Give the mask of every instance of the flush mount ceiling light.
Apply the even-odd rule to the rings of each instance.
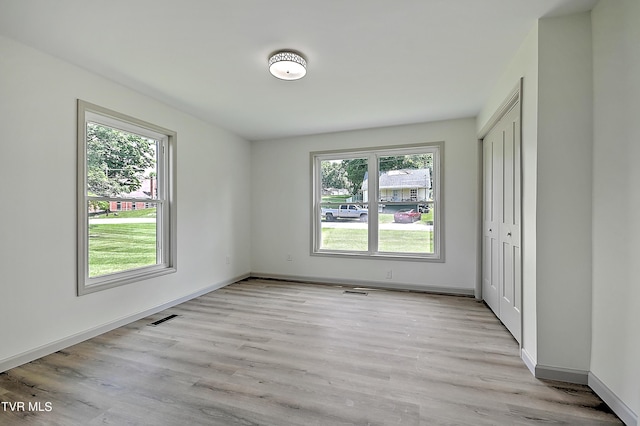
[[[298,53],[291,51],[279,51],[270,56],[268,63],[269,67],[269,70],[274,77],[284,80],[298,80],[306,75],[306,60]]]

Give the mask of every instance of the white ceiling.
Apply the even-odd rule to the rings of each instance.
[[[123,84],[233,132],[249,140],[255,140],[476,116],[502,71],[538,18],[591,10],[596,0],[54,0],[0,0],[0,33]],[[277,80],[267,72],[268,54],[284,47],[302,52],[308,61],[308,76],[295,82]]]

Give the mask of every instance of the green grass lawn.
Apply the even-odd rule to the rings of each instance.
[[[384,252],[397,252],[420,253],[433,253],[433,231],[413,231],[379,230],[379,251]]]
[[[354,229],[332,228],[322,228],[322,249],[335,250],[366,251],[368,250],[368,237],[366,229]]]
[[[112,224],[89,224],[89,276],[94,277],[156,264],[156,225],[152,223],[114,223]],[[379,252],[433,253],[433,231],[397,230],[379,230]],[[367,229],[322,228],[322,248],[332,250],[367,251]],[[102,214],[97,218],[144,218],[155,217],[156,208],[117,212],[118,216],[111,214],[107,217]],[[379,214],[379,223],[393,223],[393,214]],[[433,213],[422,214],[421,224],[433,219]]]
[[[322,203],[346,203],[347,199],[352,197],[352,195],[337,195],[333,196],[329,195],[330,196],[322,196],[321,199]]]
[[[383,252],[424,253],[433,253],[433,231],[398,230],[379,230],[379,251]],[[322,248],[330,250],[368,251],[368,233],[366,229],[332,228],[322,228]]]
[[[152,223],[127,223],[123,224],[89,224],[89,276],[93,277],[156,264],[156,225]]]
[[[421,223],[429,223],[433,224],[434,218],[434,214],[433,209],[430,209],[428,213],[422,213],[421,219]]]
[[[387,214],[379,213],[379,223],[392,223],[394,220],[393,214]]]

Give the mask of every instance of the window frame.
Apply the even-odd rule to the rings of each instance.
[[[311,255],[316,256],[417,261],[428,262],[444,262],[444,199],[443,195],[444,181],[444,141],[419,144],[325,151],[310,152],[311,174]],[[322,221],[321,217],[322,195],[322,171],[321,162],[329,160],[342,160],[358,158],[367,158],[368,176],[379,176],[379,158],[400,155],[422,154],[423,153],[433,153],[433,171],[432,182],[434,218],[433,228],[434,248],[434,253],[388,252],[383,252],[378,250],[379,236],[379,205],[389,203],[379,201],[379,179],[368,179],[368,199],[361,202],[368,206],[368,251],[335,250],[319,248],[322,241]]]
[[[94,104],[77,99],[77,147],[78,151],[77,170],[77,295],[79,296],[176,272],[177,268],[176,236],[177,232],[176,207],[176,148],[177,136],[176,132]],[[89,278],[89,216],[87,207],[90,200],[108,201],[117,199],[120,203],[142,201],[136,198],[89,196],[87,189],[87,122],[98,124],[159,141],[157,157],[157,171],[158,187],[162,187],[155,199],[144,200],[156,205],[156,264]]]

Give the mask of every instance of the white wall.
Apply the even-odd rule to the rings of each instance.
[[[593,374],[597,389],[626,421],[633,425],[640,409],[640,334],[636,331],[640,320],[640,291],[637,278],[640,273],[640,222],[636,219],[640,210],[640,196],[635,183],[639,181],[640,135],[640,49],[640,2],[601,0],[592,13],[540,20],[506,70],[478,118],[477,129],[484,126],[520,76],[524,76],[523,115],[523,276],[523,350],[538,373],[542,369]]]
[[[478,130],[483,127],[520,77],[524,77],[522,134],[523,178],[523,349],[525,358],[534,366],[562,370],[587,375],[590,360],[591,284],[591,173],[592,153],[591,106],[592,102],[590,24],[590,14],[584,13],[567,17],[541,19],[531,32],[499,81],[489,101],[478,116]]]
[[[537,151],[538,129],[538,24],[536,23],[492,91],[489,101],[484,106],[477,118],[477,132],[487,125],[491,117],[523,77],[522,112],[522,212],[523,216],[522,220],[523,290],[522,337],[522,348],[531,362],[535,364],[537,360],[536,266],[536,245],[537,223],[536,219],[537,203]]]
[[[231,208],[240,194],[248,194],[250,181],[247,166],[250,156],[250,143],[149,98],[76,67],[5,38],[0,38],[0,147],[0,197],[2,201],[0,229],[0,366],[7,365],[12,358],[59,340],[87,331],[231,280],[250,271],[249,247],[250,240],[249,205],[245,202],[241,208]],[[178,135],[178,256],[177,273],[80,297],[76,296],[76,98],[97,104],[176,131]],[[226,265],[226,255],[231,257],[231,265]]]
[[[326,279],[366,280],[381,285],[473,291],[476,279],[478,240],[478,149],[476,135],[514,86],[524,76],[523,113],[523,348],[535,364],[590,371],[635,413],[640,412],[640,333],[636,330],[640,320],[640,228],[639,160],[640,112],[640,3],[635,0],[601,0],[592,14],[593,38],[593,135],[589,134],[590,76],[588,60],[590,37],[588,16],[544,19],[537,23],[497,83],[476,122],[470,119],[250,143],[133,91],[0,36],[0,201],[0,366],[19,355],[228,281],[249,272]],[[75,102],[77,97],[178,131],[178,273],[81,297],[75,296],[75,177],[76,171]],[[331,259],[310,256],[310,151],[381,146],[445,140],[445,207],[446,263]],[[252,196],[240,209],[231,207],[247,192]],[[392,282],[384,278],[388,268],[395,270]],[[587,147],[593,136],[593,153]]]
[[[474,294],[476,279],[478,236],[477,219],[479,212],[477,204],[478,188],[478,147],[473,118],[450,121],[329,134],[252,143],[252,274],[315,278],[322,281],[364,281],[381,286],[458,291]],[[327,150],[385,146],[437,141],[444,141],[444,171],[445,263],[335,258],[311,256],[311,222],[310,207],[311,175],[310,152]],[[385,279],[387,269],[393,271],[393,280]],[[293,261],[286,260],[288,254],[292,255]]]
[[[593,331],[591,372],[636,413],[640,414],[640,301],[640,195],[638,187],[640,180],[640,51],[640,3],[636,0],[601,0],[592,12],[593,38],[594,107],[593,248]]]
[[[591,343],[591,228],[592,132],[592,83],[591,22],[589,12],[565,17],[539,20],[539,53],[537,187],[537,269],[538,366],[585,372],[589,370]]]

